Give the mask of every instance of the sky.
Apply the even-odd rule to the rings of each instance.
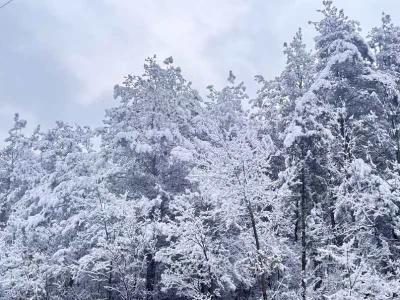
[[[4,139],[12,123],[14,113],[18,112],[32,128],[39,124],[46,129],[58,120],[96,127],[101,126],[105,109],[117,104],[112,95],[114,85],[122,82],[127,74],[142,75],[144,59],[155,54],[161,62],[166,57],[173,56],[175,64],[182,68],[184,76],[205,96],[207,85],[224,86],[230,70],[249,87],[250,96],[254,95],[257,87],[253,77],[259,74],[271,79],[280,73],[285,62],[282,52],[284,42],[290,41],[298,28],[302,27],[307,45],[312,49],[315,30],[307,22],[321,19],[316,10],[321,7],[322,0],[103,0],[15,0],[0,10],[0,139]],[[400,0],[335,0],[335,4],[344,10],[347,15],[360,22],[365,36],[372,27],[379,25],[382,11],[391,14],[395,23],[400,24]],[[0,0],[0,5],[8,1]]]

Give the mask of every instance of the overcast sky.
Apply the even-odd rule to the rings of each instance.
[[[18,112],[33,125],[41,124],[45,127],[51,126],[55,120],[61,119],[69,122],[95,126],[101,125],[104,109],[113,105],[115,101],[112,97],[113,86],[122,81],[126,74],[142,74],[144,58],[156,54],[161,60],[172,55],[176,64],[182,67],[184,75],[203,95],[206,85],[213,84],[219,87],[224,84],[230,69],[250,87],[250,94],[255,91],[254,75],[260,74],[267,78],[272,78],[280,72],[284,64],[282,45],[291,38],[299,26],[303,28],[304,34],[309,47],[313,47],[314,28],[307,21],[321,18],[316,10],[322,6],[320,0],[169,0],[15,0],[0,10],[0,138],[4,137],[12,123],[13,113]],[[344,8],[347,15],[361,22],[364,36],[374,25],[379,25],[382,11],[392,14],[395,22],[400,24],[400,0],[336,0],[337,6]]]

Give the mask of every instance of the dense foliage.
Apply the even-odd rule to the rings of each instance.
[[[209,300],[226,299],[318,299],[345,300],[368,299],[400,299],[400,29],[384,13],[381,26],[374,28],[365,40],[361,35],[359,24],[349,18],[330,1],[324,0],[320,21],[310,23],[316,28],[315,51],[309,51],[303,42],[301,29],[283,49],[288,63],[280,75],[271,81],[256,75],[260,87],[254,99],[249,99],[244,84],[236,82],[233,73],[229,73],[227,86],[220,91],[209,85],[208,97],[203,99],[168,57],[161,65],[155,57],[146,59],[143,76],[128,76],[123,84],[114,87],[118,105],[106,111],[104,125],[96,130],[58,122],[54,128],[44,131],[38,128],[29,137],[25,132],[26,121],[15,115],[14,124],[0,152],[0,299],[124,299],[183,299]]]

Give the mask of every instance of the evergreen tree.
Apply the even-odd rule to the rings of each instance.
[[[362,38],[359,24],[349,18],[329,0],[324,0],[320,20],[312,23],[317,31],[315,51],[307,51],[300,28],[290,43],[284,43],[285,68],[273,81],[256,76],[260,86],[249,113],[245,109],[249,100],[244,83],[235,83],[236,76],[229,70],[228,85],[219,90],[210,85],[204,102],[169,56],[160,66],[154,57],[146,59],[143,76],[128,76],[123,84],[115,86],[116,106],[107,110],[103,126],[97,130],[61,122],[44,132],[38,127],[31,136],[25,134],[26,121],[15,115],[14,124],[0,150],[0,299],[56,299],[158,300],[171,299],[224,300],[389,299],[400,298],[400,122],[399,106],[400,72],[400,28],[384,13],[380,27],[373,28],[366,41]]]
[[[191,187],[186,177],[191,167],[190,159],[193,146],[191,140],[195,133],[194,120],[201,110],[201,100],[197,92],[191,88],[191,83],[186,81],[182,76],[180,68],[172,66],[172,57],[164,60],[165,68],[160,67],[154,58],[148,58],[145,65],[145,74],[141,76],[128,76],[123,86],[115,86],[115,97],[120,99],[121,105],[106,111],[105,127],[101,130],[103,154],[115,165],[115,173],[109,176],[109,187],[116,194],[127,194],[127,201],[134,201],[143,197],[147,198],[151,207],[151,212],[149,216],[155,226],[153,238],[157,244],[146,250],[147,270],[145,275],[147,292],[150,299],[159,292],[158,274],[161,270],[154,258],[158,250],[167,244],[162,233],[162,224],[167,223],[170,216],[169,203],[178,195]]]

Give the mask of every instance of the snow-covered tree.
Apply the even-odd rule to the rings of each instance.
[[[126,194],[129,201],[134,201],[143,197],[147,198],[152,207],[151,212],[148,216],[155,224],[168,222],[169,214],[169,204],[175,196],[190,188],[190,182],[186,179],[191,167],[190,161],[192,154],[193,146],[191,140],[195,133],[194,124],[194,118],[201,112],[201,97],[182,76],[180,68],[173,66],[171,58],[164,60],[165,67],[161,67],[154,58],[148,58],[145,65],[145,72],[143,76],[128,76],[123,85],[115,87],[115,97],[120,99],[120,105],[108,110],[106,114],[105,125],[101,131],[102,141],[102,152],[115,166],[115,173],[109,177],[109,187],[116,194]],[[147,251],[146,289],[150,296],[156,292],[159,268],[154,258],[157,250],[165,244],[161,231],[157,230],[154,236],[156,245]]]
[[[378,175],[376,168],[371,168],[370,164],[365,163],[362,159],[356,159],[351,162],[346,178],[338,188],[338,197],[335,206],[335,215],[337,223],[337,234],[341,240],[327,246],[321,253],[324,258],[330,260],[331,267],[327,279],[330,286],[326,293],[331,294],[332,299],[364,299],[368,298],[383,299],[395,297],[398,292],[396,285],[399,274],[398,264],[394,258],[392,251],[395,240],[392,234],[395,229],[387,227],[391,220],[396,220],[398,215],[397,194],[392,188],[391,183],[384,180]]]
[[[367,41],[362,37],[359,23],[350,19],[329,0],[323,0],[320,21],[310,22],[316,28],[315,51],[307,50],[300,28],[289,43],[284,44],[285,68],[272,81],[256,75],[260,87],[254,99],[249,100],[244,83],[236,84],[236,76],[229,70],[228,84],[220,90],[210,85],[204,102],[169,56],[160,66],[155,57],[146,59],[142,76],[127,76],[123,84],[114,87],[117,104],[105,112],[104,125],[96,130],[59,121],[47,131],[38,127],[31,136],[26,133],[26,122],[16,114],[8,136],[0,148],[0,299],[56,299],[158,300],[169,299],[225,300],[388,299],[398,299],[400,295],[400,119],[399,101],[400,81],[400,27],[394,24],[389,15],[383,14],[381,25],[372,29]]]
[[[195,157],[195,166],[189,177],[199,190],[183,197],[176,207],[178,211],[175,224],[177,232],[176,242],[165,256],[170,258],[168,273],[163,278],[167,286],[173,284],[182,294],[192,293],[196,299],[209,299],[239,297],[259,294],[265,299],[279,290],[279,284],[268,287],[269,279],[283,271],[284,245],[280,243],[286,229],[280,204],[276,199],[271,173],[270,159],[276,150],[270,138],[259,133],[261,126],[248,122],[240,104],[245,97],[243,83],[235,85],[233,78],[230,85],[218,92],[210,87],[212,103],[204,117],[207,121],[207,139],[197,140],[197,153]],[[196,269],[202,270],[199,275]],[[251,291],[254,286],[257,290]]]
[[[331,150],[328,156],[331,161],[326,182],[329,192],[328,208],[333,232],[333,242],[336,246],[340,247],[359,234],[354,232],[350,236],[346,234],[351,226],[362,226],[361,221],[354,218],[356,208],[351,201],[352,197],[358,198],[360,192],[354,189],[354,182],[350,182],[355,162],[362,162],[370,167],[363,166],[363,169],[377,169],[381,172],[389,166],[387,158],[387,148],[390,143],[389,135],[387,131],[388,123],[385,113],[385,103],[398,96],[389,77],[376,70],[373,65],[373,57],[368,45],[360,35],[359,24],[345,16],[343,11],[336,8],[331,1],[324,1],[323,20],[314,23],[318,33],[316,40],[316,47],[318,60],[316,82],[323,86],[315,93],[331,107],[331,117],[328,123],[332,134]],[[376,205],[376,199],[372,196],[364,200],[363,207]],[[381,217],[388,220],[394,213],[375,208],[381,212]],[[385,233],[385,226],[376,225],[377,237]],[[342,210],[338,207],[344,203],[348,206],[348,210]],[[341,193],[345,189],[346,194],[344,200]],[[352,244],[354,248],[358,244]]]
[[[2,228],[7,222],[12,204],[16,202],[24,193],[29,186],[31,180],[30,173],[34,172],[35,166],[31,160],[32,156],[31,149],[31,138],[26,136],[23,131],[26,126],[26,121],[20,118],[18,114],[15,114],[14,119],[14,125],[9,131],[8,137],[5,140],[5,146],[0,152],[0,228]]]
[[[274,138],[275,143],[282,143],[281,132],[290,122],[290,114],[295,110],[295,100],[303,95],[310,87],[313,81],[314,73],[314,57],[303,42],[302,30],[299,28],[292,40],[289,44],[285,43],[283,52],[286,58],[286,66],[280,76],[268,81],[259,75],[255,77],[261,86],[257,93],[257,97],[252,102],[254,110],[253,116],[263,122],[267,128],[268,133]]]

